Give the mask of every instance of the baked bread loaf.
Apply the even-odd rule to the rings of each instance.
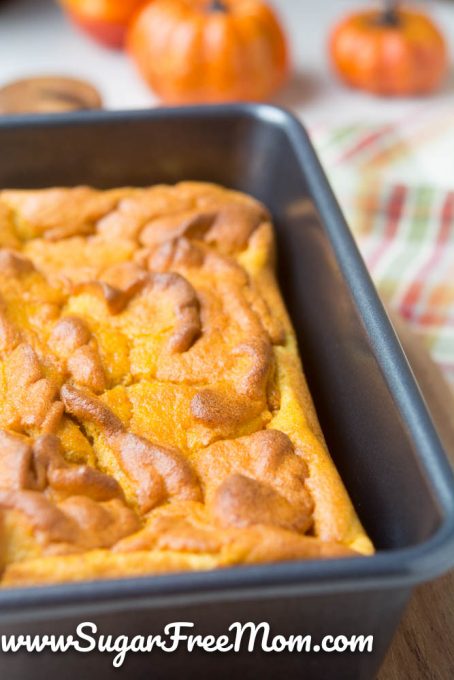
[[[10,586],[203,569],[280,560],[346,556],[373,551],[328,453],[301,368],[295,338],[275,281],[273,230],[265,207],[250,197],[207,183],[182,183],[178,185],[100,191],[87,187],[0,191],[0,569],[2,586]]]

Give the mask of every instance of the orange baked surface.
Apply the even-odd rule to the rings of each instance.
[[[275,281],[273,229],[266,209],[252,198],[211,184],[184,183],[178,185],[99,191],[88,187],[0,192],[0,568],[2,586],[11,586],[204,569],[279,560],[342,556],[373,551],[327,451],[302,372],[294,335]]]

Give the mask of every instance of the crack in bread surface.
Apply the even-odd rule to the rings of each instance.
[[[210,184],[185,182],[178,185],[100,191],[87,187],[0,191],[0,567],[4,586],[209,568],[274,560],[341,556],[372,551],[324,444],[298,358],[294,335],[275,282],[273,233],[267,208],[251,197]]]

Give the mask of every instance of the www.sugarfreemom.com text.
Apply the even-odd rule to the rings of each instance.
[[[317,642],[313,640],[311,635],[273,635],[268,622],[248,623],[233,622],[224,635],[203,635],[194,633],[194,622],[174,622],[166,625],[162,634],[152,635],[119,636],[99,634],[96,623],[86,621],[78,624],[74,635],[0,635],[0,648],[3,653],[16,653],[23,650],[32,653],[48,652],[63,653],[72,650],[82,653],[96,652],[114,655],[112,661],[114,667],[122,667],[128,653],[147,653],[157,650],[167,653],[172,653],[182,648],[189,653],[197,649],[210,653],[240,652],[245,650],[252,652],[257,649],[267,652],[294,652],[298,653],[323,652],[373,652],[373,635],[334,636],[327,635]]]

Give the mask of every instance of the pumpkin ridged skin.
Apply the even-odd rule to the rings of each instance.
[[[281,86],[288,76],[289,64],[286,39],[276,17],[269,7],[259,0],[226,0],[222,3],[226,9],[213,9],[213,0],[154,0],[136,15],[128,32],[127,47],[140,72],[151,87],[164,102],[171,104],[214,103],[249,100],[266,100]]]
[[[345,19],[335,28],[330,40],[330,54],[334,69],[343,81],[351,86],[384,96],[406,96],[428,94],[439,87],[447,71],[448,63],[446,43],[441,33],[428,16],[414,11],[400,8],[397,12],[397,24],[393,25],[381,20],[382,16],[379,11],[372,10],[353,14]]]
[[[73,22],[98,42],[108,47],[117,48],[123,47],[125,41],[127,28],[133,15],[145,0],[60,0],[62,5]]]

